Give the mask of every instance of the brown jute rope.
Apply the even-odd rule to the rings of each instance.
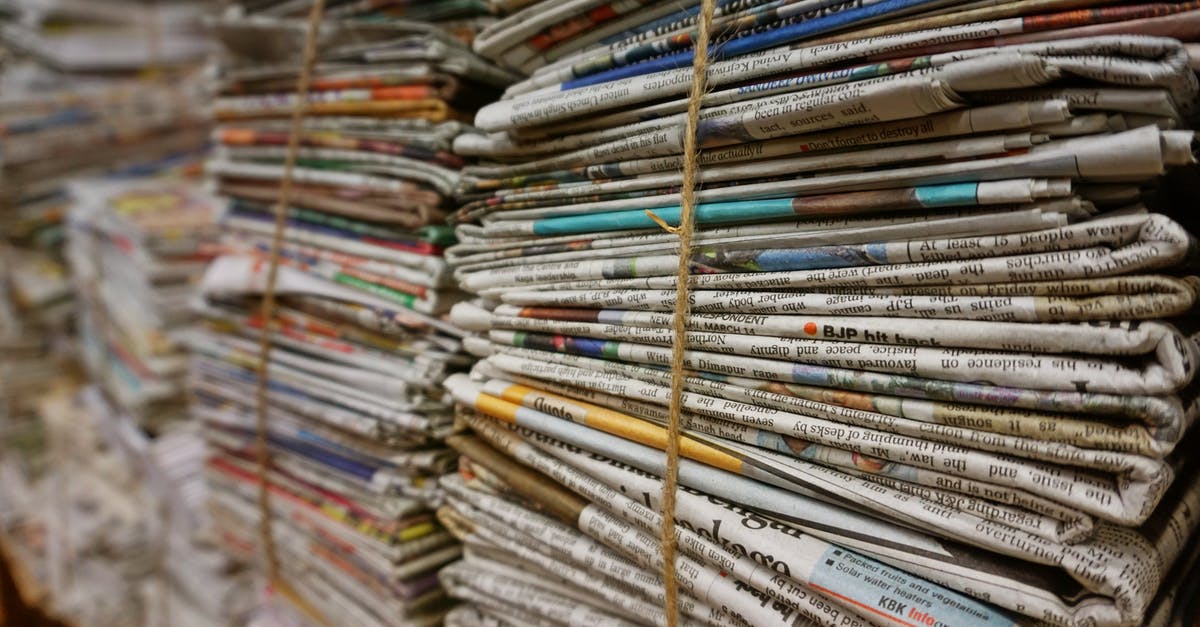
[[[678,620],[676,568],[675,512],[680,450],[680,423],[684,374],[684,354],[686,343],[686,321],[690,312],[689,297],[689,264],[692,246],[694,202],[698,155],[697,136],[702,99],[707,90],[708,53],[711,24],[715,10],[716,0],[702,0],[701,13],[694,45],[693,72],[684,139],[684,158],[681,194],[681,210],[679,227],[668,229],[679,236],[679,250],[676,277],[676,298],[673,316],[673,338],[666,469],[663,479],[662,512],[662,552],[665,599],[664,607],[668,627],[676,627]]]
[[[296,89],[297,99],[293,108],[283,175],[280,184],[278,201],[274,207],[274,228],[260,313],[262,323],[257,367],[256,410],[256,447],[259,485],[258,502],[260,518],[260,541],[263,547],[269,580],[278,581],[279,564],[273,535],[269,485],[270,455],[268,447],[268,400],[269,360],[272,348],[273,319],[276,305],[275,291],[282,243],[293,184],[293,175],[302,132],[312,72],[315,61],[320,24],[324,12],[325,0],[315,0],[308,18],[302,62]]]

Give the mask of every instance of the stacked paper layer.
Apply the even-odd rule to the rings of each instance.
[[[13,85],[0,101],[0,136],[3,140],[4,214],[0,215],[13,234],[7,237],[46,238],[40,232],[49,220],[43,204],[62,183],[62,179],[82,174],[143,167],[156,161],[203,147],[206,115],[202,85],[194,76],[162,81],[138,81],[130,79],[58,79]]]
[[[245,579],[221,552],[204,540],[203,504],[194,495],[203,488],[203,440],[186,429],[173,430],[150,442],[129,416],[108,403],[99,389],[89,386],[77,392],[62,390],[43,398],[39,421],[46,435],[44,472],[29,474],[5,460],[0,496],[5,514],[3,534],[24,565],[40,579],[46,610],[80,624],[129,625],[161,624],[226,625],[248,610],[251,600]]]
[[[975,3],[887,0],[863,3],[720,3],[701,120],[696,246],[689,254],[691,301],[685,355],[683,498],[680,549],[688,620],[764,624],[793,621],[977,624],[945,613],[979,611],[978,623],[1139,624],[1178,585],[1171,568],[1195,532],[1200,495],[1192,434],[1197,348],[1189,318],[1197,297],[1192,237],[1173,217],[1190,199],[1172,196],[1166,180],[1192,171],[1197,84],[1183,43],[1200,35],[1197,4]],[[479,481],[446,480],[452,508],[443,514],[478,545],[444,576],[456,595],[473,603],[459,618],[564,623],[570,598],[616,622],[661,623],[662,615],[600,593],[579,579],[557,587],[547,574],[583,564],[576,553],[519,551],[521,534],[547,533],[549,517],[518,527],[532,504],[620,553],[654,573],[654,537],[669,394],[678,239],[661,228],[679,224],[682,149],[696,7],[665,15],[648,6],[542,2],[501,20],[474,40],[478,52],[530,75],[476,115],[477,132],[456,138],[455,150],[493,161],[463,169],[469,201],[454,214],[460,243],[447,252],[461,286],[481,298],[456,306],[451,319],[480,335],[465,344],[485,361],[446,383],[480,437],[509,457],[463,447]],[[785,552],[765,531],[734,540],[705,496],[812,544]],[[925,582],[888,589],[895,568],[988,604],[980,611]],[[529,566],[522,595],[474,571]],[[510,466],[513,460],[554,480],[534,495]],[[594,30],[550,44],[538,38],[589,19]],[[762,574],[786,554],[786,581]],[[651,582],[640,594],[653,608],[658,586]],[[709,586],[722,571],[737,583]]]
[[[135,71],[145,67],[165,67],[197,63],[210,49],[210,42],[201,28],[203,16],[214,11],[216,3],[206,0],[7,0],[6,7],[13,21],[0,25],[0,37],[10,48],[35,57],[42,63],[67,72],[112,72]]]
[[[469,43],[480,30],[494,23],[496,18],[492,14],[500,10],[505,6],[515,4],[512,0],[336,0],[326,3],[326,16],[339,19],[365,19],[381,21],[400,19],[416,21],[436,22],[439,28]],[[240,9],[247,15],[278,17],[305,17],[314,0],[242,0]]]
[[[98,388],[88,387],[79,394],[76,401],[91,419],[107,450],[115,454],[132,477],[130,488],[141,501],[141,516],[153,551],[153,566],[142,581],[134,581],[141,608],[138,624],[226,625],[237,622],[250,611],[253,601],[248,573],[213,543],[211,521],[207,514],[207,492],[203,470],[207,454],[205,442],[195,424],[173,423],[155,438],[147,438],[134,416],[119,407],[109,404]],[[82,597],[96,592],[83,587],[77,594]]]
[[[427,501],[436,491],[436,478],[452,466],[454,453],[443,443],[453,424],[452,406],[441,386],[446,375],[466,369],[471,359],[461,351],[461,332],[443,318],[460,297],[442,254],[454,236],[443,220],[454,207],[462,159],[449,151],[477,104],[495,96],[509,74],[481,60],[457,41],[427,23],[329,21],[321,23],[320,44],[296,162],[275,287],[279,300],[272,320],[267,419],[271,461],[267,474],[282,580],[325,617],[358,625],[433,624],[448,607],[435,570],[460,555],[460,547],[436,521]],[[194,414],[205,423],[214,454],[208,464],[213,510],[227,546],[248,553],[260,544],[257,503],[260,475],[255,446],[260,334],[265,327],[259,297],[266,285],[274,224],[305,22],[257,16],[223,21],[217,29],[226,51],[217,106],[216,154],[207,167],[219,192],[230,198],[222,223],[222,255],[208,270],[204,284],[207,333],[197,341],[193,375]]]
[[[187,413],[184,386],[188,363],[184,340],[196,320],[190,304],[199,290],[198,283],[217,245],[217,201],[187,180],[136,179],[120,180],[83,179],[72,183],[71,192],[76,201],[68,218],[70,230],[66,254],[71,264],[74,291],[79,297],[78,323],[84,360],[94,381],[100,382],[110,397],[145,429],[155,433],[166,423],[185,418]]]
[[[0,102],[0,284],[0,377],[0,391],[13,414],[28,414],[39,393],[65,370],[73,352],[69,333],[74,309],[73,291],[60,249],[64,239],[63,222],[71,202],[63,186],[69,178],[116,171],[135,172],[151,171],[173,166],[181,156],[201,149],[208,133],[203,126],[203,100],[197,81],[150,83],[124,80],[75,78],[66,88],[60,78],[46,82],[38,72],[22,78],[3,75]]]
[[[57,338],[63,337],[70,327],[72,308],[69,279],[63,266],[50,253],[17,249],[0,244],[0,262],[4,269],[0,277],[0,415],[6,422],[12,420],[27,420],[33,417],[39,396],[61,379],[67,378],[70,368],[67,356],[69,352]]]

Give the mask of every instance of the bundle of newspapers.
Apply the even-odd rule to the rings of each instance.
[[[249,609],[253,598],[245,580],[228,558],[204,540],[203,467],[204,443],[192,429],[178,428],[149,441],[129,416],[107,402],[98,387],[90,386],[78,389],[60,388],[40,400],[39,421],[46,434],[44,471],[32,475],[14,464],[9,455],[0,462],[0,496],[5,514],[1,533],[21,566],[37,580],[45,610],[79,624],[127,625],[180,624],[201,626],[230,624]]]
[[[226,56],[220,73],[215,154],[207,166],[217,191],[229,199],[222,221],[221,255],[209,268],[203,282],[206,333],[196,341],[191,386],[195,415],[204,422],[214,453],[207,466],[214,515],[226,545],[249,556],[260,546],[258,491],[266,479],[273,540],[280,562],[279,578],[319,615],[357,625],[432,624],[440,620],[447,604],[435,571],[460,554],[460,548],[436,520],[427,503],[455,456],[443,441],[453,425],[453,408],[441,384],[446,376],[469,367],[459,331],[444,319],[450,307],[461,299],[442,254],[454,238],[444,216],[453,209],[462,160],[450,149],[478,102],[495,97],[509,74],[482,61],[456,40],[425,23],[323,21],[294,171],[278,260],[273,317],[264,321],[261,306],[271,263],[272,241],[306,23],[253,15],[226,19],[216,25]],[[267,397],[266,433],[259,433],[256,411],[258,392]],[[270,332],[270,362],[259,364],[261,333]],[[258,463],[258,436],[267,438],[269,466]]]
[[[181,154],[199,151],[207,140],[205,99],[195,76],[182,71],[150,80],[135,79],[132,74],[139,66],[124,66],[119,73],[77,73],[95,67],[67,68],[30,47],[24,35],[44,24],[60,42],[70,39],[68,31],[87,37],[91,29],[74,30],[63,22],[58,11],[69,5],[75,16],[112,5],[112,1],[80,3],[62,0],[39,2],[6,2],[4,17],[13,19],[0,26],[0,40],[16,46],[0,72],[0,386],[0,402],[10,414],[29,416],[39,394],[70,369],[73,351],[70,333],[74,303],[69,277],[61,256],[64,233],[62,225],[70,200],[63,185],[68,178],[114,171],[156,169]],[[184,57],[194,64],[196,50]]]
[[[201,277],[217,246],[217,201],[186,178],[131,178],[127,179],[79,179],[70,184],[73,205],[68,217],[69,232],[66,253],[78,306],[77,323],[83,360],[93,380],[100,384],[112,400],[147,432],[156,433],[166,424],[187,418],[187,401],[184,388],[188,365],[184,336],[194,328],[195,316],[191,305]]]
[[[180,155],[197,151],[204,143],[202,99],[192,98],[187,84],[158,84],[131,82],[44,93],[42,82],[5,81],[4,97],[0,99],[0,259],[0,395],[7,397],[14,414],[28,413],[38,392],[63,371],[72,351],[68,337],[74,311],[73,289],[60,251],[65,235],[63,220],[72,202],[64,184],[69,177],[113,170],[158,168]]]
[[[167,68],[193,64],[210,50],[210,41],[202,29],[202,18],[215,10],[217,3],[210,0],[4,0],[0,5],[0,17],[8,18],[0,22],[0,39],[14,51],[35,58],[41,63],[63,72],[129,72],[146,67]]]
[[[502,19],[474,40],[481,54],[530,75],[476,115],[477,132],[457,137],[455,149],[488,161],[464,169],[466,203],[453,215],[459,242],[446,253],[461,286],[479,298],[455,306],[451,320],[476,334],[464,343],[482,362],[446,382],[473,434],[451,441],[467,458],[459,475],[443,480],[450,502],[440,515],[469,544],[465,560],[442,572],[451,593],[472,603],[453,615],[464,623],[561,624],[585,613],[609,624],[662,624],[657,534],[672,365],[684,368],[677,563],[685,620],[713,624],[994,624],[1129,625],[1166,618],[1194,554],[1200,490],[1194,431],[1197,349],[1189,317],[1197,301],[1193,238],[1179,222],[1192,199],[1172,193],[1194,174],[1197,83],[1183,42],[1200,39],[1200,11],[1195,3],[1013,2],[973,3],[885,0],[878,2],[718,3],[700,123],[695,245],[687,254],[690,308],[682,364],[672,364],[678,242],[683,134],[697,8],[646,3],[542,2]],[[585,34],[550,44],[538,37],[587,19]],[[622,595],[593,583],[604,575]]]
[[[124,584],[134,590],[140,607],[136,624],[226,625],[239,622],[252,608],[254,597],[247,571],[211,541],[211,520],[207,514],[207,490],[203,472],[207,450],[196,423],[173,422],[154,437],[147,437],[134,414],[109,401],[97,386],[87,386],[74,399],[103,442],[103,449],[114,456],[131,479],[125,488],[137,501],[137,518],[150,550],[149,567],[140,580],[125,578]],[[72,594],[82,598],[99,596],[98,591],[71,581],[79,589]],[[72,465],[61,458],[58,463],[71,473]],[[81,460],[90,457],[87,450],[77,452]],[[63,566],[69,567],[73,562],[69,555]]]
[[[325,14],[331,18],[380,21],[399,19],[411,21],[436,22],[439,29],[469,43],[479,31],[496,22],[494,15],[504,7],[521,3],[528,4],[528,0],[332,0],[325,3]],[[314,0],[242,0],[238,8],[239,12],[246,15],[282,18],[290,17],[295,18],[304,17],[311,8]]]
[[[32,78],[28,81],[4,85],[9,88],[0,100],[0,134],[4,148],[2,164],[4,213],[0,217],[20,235],[33,237],[46,220],[35,201],[48,197],[70,176],[139,166],[182,153],[199,151],[206,140],[206,102],[200,82],[193,76],[157,81],[127,79],[105,80],[82,78],[68,81],[60,77],[50,79]]]

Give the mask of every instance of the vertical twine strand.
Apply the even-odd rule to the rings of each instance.
[[[257,367],[256,410],[256,447],[259,485],[258,502],[260,517],[260,537],[270,581],[278,580],[279,563],[274,541],[271,516],[269,485],[270,454],[268,448],[268,400],[269,362],[272,346],[273,320],[276,302],[275,291],[283,237],[293,184],[293,174],[301,137],[313,67],[315,62],[320,23],[324,12],[325,0],[315,0],[309,15],[301,69],[297,81],[296,94],[297,98],[293,108],[283,175],[280,185],[278,201],[274,208],[274,228],[260,313],[262,323]]]
[[[676,298],[672,321],[673,331],[672,360],[667,449],[667,464],[663,479],[662,512],[662,551],[666,622],[669,627],[677,627],[678,617],[676,568],[675,513],[678,477],[681,405],[684,382],[684,352],[686,344],[686,321],[689,314],[689,266],[692,244],[695,183],[698,161],[697,133],[702,100],[707,89],[710,29],[715,9],[716,0],[702,0],[701,11],[696,40],[694,44],[693,72],[684,139],[684,158],[681,194],[681,214],[679,227],[674,230],[679,238],[679,250],[676,277]]]

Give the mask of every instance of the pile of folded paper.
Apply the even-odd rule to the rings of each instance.
[[[1183,43],[1200,37],[1199,5],[1056,2],[977,4],[891,0],[863,4],[721,3],[698,130],[701,148],[684,367],[679,570],[687,617],[698,622],[782,623],[801,615],[825,624],[889,622],[979,624],[1034,618],[1057,624],[1135,625],[1184,576],[1171,571],[1200,520],[1194,433],[1197,351],[1189,319],[1199,287],[1190,274],[1195,241],[1176,219],[1193,200],[1175,192],[1196,174],[1189,121],[1196,113],[1197,83]],[[486,360],[446,383],[479,438],[457,440],[466,479],[445,479],[451,500],[442,517],[468,539],[467,559],[443,573],[454,594],[473,602],[460,619],[565,620],[572,602],[617,622],[658,623],[657,512],[670,387],[677,265],[682,149],[696,7],[667,18],[629,2],[600,16],[575,4],[543,2],[481,33],[474,45],[487,56],[532,75],[476,115],[477,132],[457,138],[456,151],[493,161],[463,170],[469,200],[454,216],[460,243],[446,253],[463,288],[480,298],[456,306],[452,321],[479,334],[464,344]],[[570,573],[598,555],[597,541],[628,594],[614,596]],[[530,41],[574,19],[607,38],[532,49]],[[920,577],[990,605],[970,605],[934,585],[891,578]],[[513,575],[510,584],[476,573],[484,569]]]
[[[436,23],[439,29],[469,44],[478,32],[496,21],[495,14],[515,5],[530,4],[530,0],[336,0],[325,4],[325,16],[329,18],[380,21],[403,20]],[[236,11],[239,15],[276,18],[301,18],[306,16],[313,4],[313,0],[241,0]]]
[[[77,323],[83,360],[94,382],[100,383],[113,401],[145,430],[157,433],[164,425],[187,417],[187,398],[183,390],[189,365],[184,336],[192,330],[196,319],[191,305],[199,291],[199,281],[216,249],[218,206],[216,200],[187,179],[134,178],[125,180],[85,179],[74,181],[69,188],[75,201],[68,217],[69,232],[66,254],[71,266],[71,279],[78,304]]]
[[[140,469],[127,463],[124,452],[104,437],[101,425],[113,417],[94,387],[78,394],[66,390],[44,397],[39,413],[48,437],[48,471],[31,485],[31,497],[23,506],[26,522],[40,529],[45,572],[44,586],[50,596],[49,603],[59,614],[87,624],[137,625],[145,608],[138,586],[155,569],[154,522],[141,485]]]
[[[6,91],[0,101],[0,243],[0,343],[0,385],[15,413],[26,413],[33,400],[71,361],[70,329],[75,305],[69,274],[62,259],[63,223],[72,202],[64,184],[72,177],[119,171],[151,171],[174,166],[180,156],[200,150],[206,138],[200,100],[187,100],[195,81],[184,84],[129,83],[36,95],[37,87],[25,86],[34,92]]]
[[[217,148],[208,168],[217,190],[230,199],[222,223],[221,256],[210,266],[203,283],[206,333],[196,341],[193,380],[194,415],[204,421],[214,453],[208,465],[213,511],[226,545],[250,555],[260,543],[258,489],[268,479],[274,542],[280,558],[279,577],[321,615],[359,625],[438,622],[447,607],[435,570],[460,554],[460,548],[437,523],[427,501],[436,492],[436,478],[452,466],[453,454],[443,441],[452,428],[453,409],[441,385],[445,377],[470,365],[458,330],[443,318],[460,297],[442,254],[454,236],[443,220],[453,208],[462,160],[449,149],[478,103],[495,96],[509,74],[484,62],[452,38],[423,23],[323,21],[317,59],[299,145],[278,259],[277,304],[270,320],[263,320],[261,295],[267,283],[278,200],[305,27],[302,21],[254,17],[223,20],[216,28],[227,53],[219,77]],[[257,394],[266,393],[269,468],[258,463]],[[268,364],[259,364],[261,332],[270,328],[272,347]],[[260,366],[270,366],[265,389],[260,389]]]
[[[41,251],[23,250],[0,243],[0,328],[0,417],[7,421],[33,418],[38,396],[70,373],[70,349],[59,340],[69,332],[73,303],[70,291],[69,278],[63,266],[52,256]]]
[[[0,161],[0,220],[6,239],[46,245],[62,237],[54,228],[61,221],[62,179],[83,174],[152,166],[153,162],[202,149],[206,135],[207,103],[204,80],[195,72],[210,47],[202,29],[202,16],[215,10],[216,3],[205,0],[10,0],[0,22],[0,40],[12,53],[0,73],[0,137],[4,149]]]
[[[134,590],[140,605],[138,624],[226,625],[239,622],[253,608],[254,596],[248,572],[212,541],[212,522],[207,513],[207,486],[203,475],[208,450],[198,425],[178,422],[168,425],[153,439],[146,436],[134,415],[107,400],[97,387],[89,386],[76,396],[76,404],[80,406],[103,444],[102,453],[114,453],[131,478],[125,490],[138,498],[139,515],[151,550],[150,566],[140,579],[126,579],[126,585]],[[86,599],[97,592],[76,584],[75,596]],[[58,472],[73,472],[70,464],[60,458]],[[94,454],[85,449],[76,451],[81,460]]]
[[[128,79],[78,79],[78,85],[59,77],[46,81],[34,80],[12,84],[0,100],[0,135],[5,149],[0,171],[4,178],[2,223],[9,228],[5,239],[22,238],[39,243],[53,240],[55,194],[66,178],[91,173],[152,168],[155,162],[202,149],[207,135],[204,85],[193,75],[156,81]]]
[[[9,551],[23,551],[23,555],[11,556],[25,563],[26,568],[32,578],[43,581],[46,577],[44,563],[44,522],[31,515],[33,508],[31,504],[35,497],[34,488],[38,480],[46,474],[51,464],[48,431],[45,423],[37,417],[37,406],[22,416],[6,415],[0,425],[0,447],[5,453],[0,459],[0,501],[5,505],[0,510],[0,532],[5,540],[15,539],[19,548],[5,547]],[[40,401],[45,404],[45,396]]]
[[[127,72],[147,68],[171,68],[194,64],[210,51],[211,43],[203,29],[204,16],[213,12],[219,3],[208,0],[6,0],[0,18],[0,40],[16,53],[26,55],[51,68],[66,73]]]
[[[47,611],[80,624],[129,625],[163,624],[226,625],[250,609],[253,596],[244,578],[226,556],[206,541],[203,497],[203,441],[189,428],[174,428],[155,440],[148,440],[129,415],[109,403],[97,387],[90,386],[78,389],[61,388],[41,399],[38,422],[44,434],[42,470],[30,473],[6,454],[0,467],[0,493],[4,514],[0,532],[19,564],[36,579],[45,597],[38,599]]]

